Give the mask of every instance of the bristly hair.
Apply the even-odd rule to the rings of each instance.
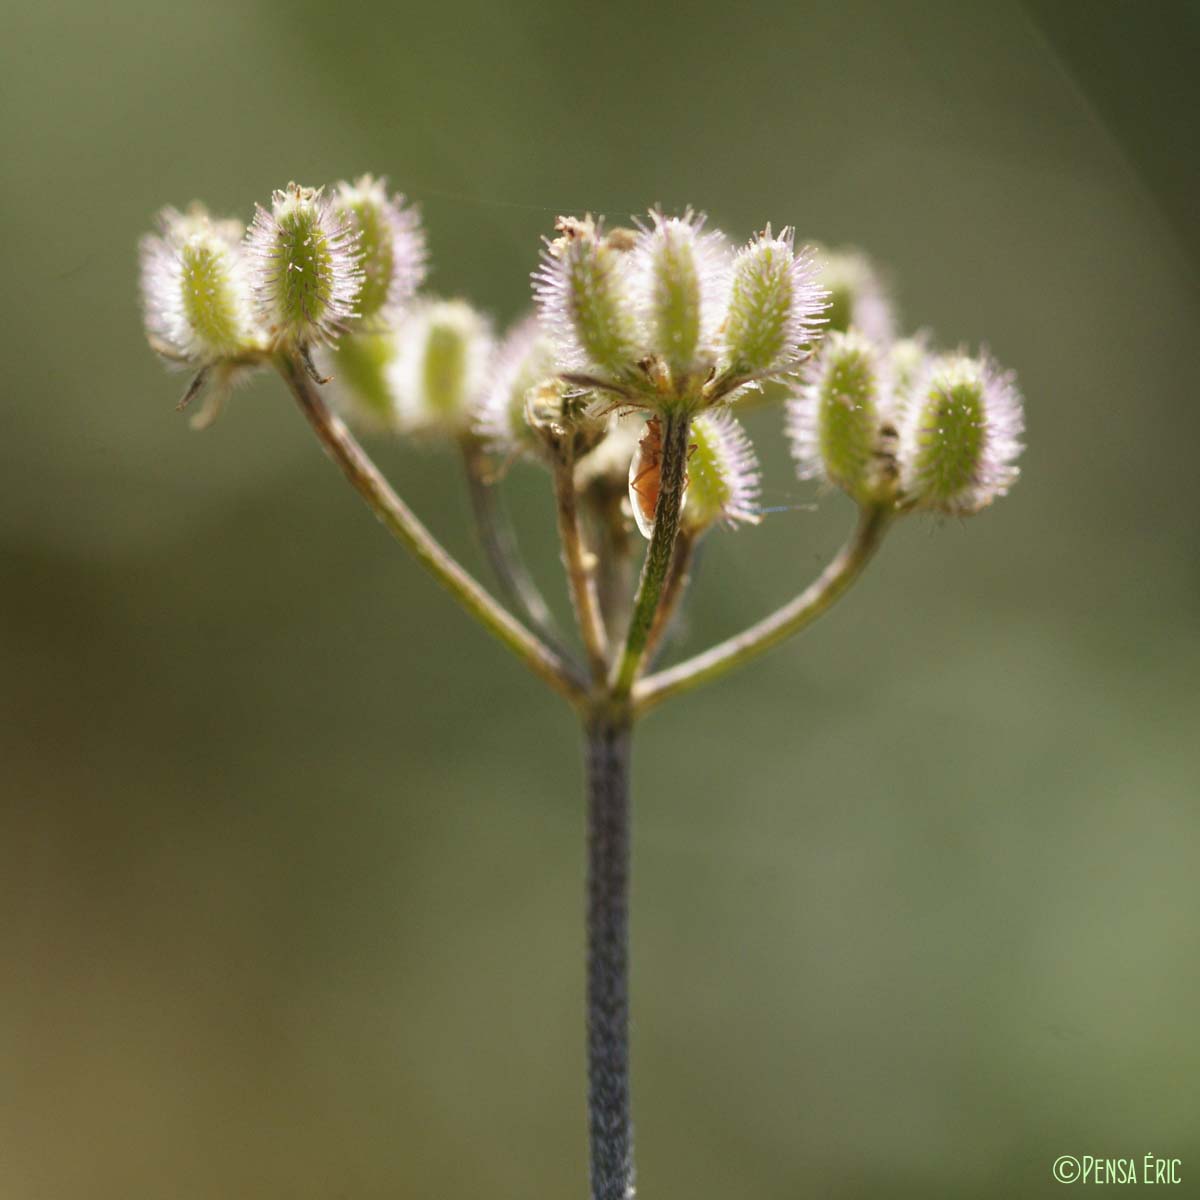
[[[699,414],[693,421],[692,436],[696,448],[688,464],[689,485],[685,500],[684,521],[692,525],[705,526],[719,521],[731,529],[743,524],[758,524],[762,518],[760,503],[761,472],[754,448],[742,425],[727,411],[718,409]]]
[[[736,373],[744,372],[760,379],[790,373],[798,366],[824,329],[829,294],[821,285],[816,257],[810,246],[795,250],[793,227],[784,227],[776,237],[769,224],[739,251],[734,261],[729,313],[724,334],[730,369]]]
[[[179,365],[204,365],[235,356],[260,343],[260,335],[254,324],[249,281],[241,250],[242,226],[235,220],[213,220],[202,206],[195,205],[185,214],[168,207],[158,215],[159,234],[146,234],[139,243],[140,284],[146,333],[163,356]]]
[[[469,430],[487,383],[495,343],[490,320],[465,301],[424,298],[411,307],[396,333],[396,354],[386,371],[390,390],[395,399],[397,427],[408,433],[458,436]]]
[[[856,415],[869,424],[855,458],[860,458],[856,469],[866,472],[872,447],[878,442],[880,429],[889,416],[888,399],[883,387],[884,380],[878,347],[856,330],[846,333],[836,331],[826,336],[818,354],[808,362],[787,403],[785,429],[800,480],[817,480],[824,484],[847,483],[835,469],[832,473],[826,458],[829,447],[824,444],[822,403],[826,393],[837,386],[836,371],[843,370],[848,360],[856,360],[872,381],[870,401],[873,411],[862,412],[861,401],[834,391],[833,399],[844,405],[847,416]],[[848,428],[844,450],[848,451],[857,443]]]
[[[356,305],[364,279],[359,250],[360,236],[347,216],[337,214],[322,189],[308,189],[291,182],[286,190],[273,192],[271,212],[259,205],[244,243],[251,267],[251,285],[260,317],[276,344],[293,344],[301,347],[333,343],[344,329],[346,323],[358,315]]]
[[[387,179],[366,174],[351,183],[342,181],[338,186],[332,205],[338,214],[349,218],[360,237],[359,249],[364,277],[358,306],[364,320],[379,314],[386,319],[395,316],[409,303],[426,278],[428,257],[426,241],[418,208],[407,204],[402,194],[387,195]]]
[[[594,374],[614,382],[631,369],[643,354],[629,287],[629,253],[626,240],[605,236],[602,220],[593,220],[590,214],[582,218],[560,217],[555,225],[560,236],[545,240],[539,267],[531,276],[536,307],[545,331],[552,337],[560,371]]]
[[[631,288],[643,344],[669,364],[673,372],[706,375],[716,362],[718,333],[726,314],[729,297],[731,256],[725,236],[719,231],[705,229],[706,216],[687,208],[682,216],[668,216],[658,209],[649,210],[649,224],[637,222],[639,232],[630,257]]]
[[[896,322],[888,287],[872,259],[863,251],[850,247],[827,250],[818,246],[816,250],[822,281],[829,291],[829,328],[835,330],[856,329],[882,349],[886,348],[896,337]]]
[[[1020,475],[1016,460],[1024,449],[1021,439],[1024,429],[1023,401],[1013,372],[1001,369],[985,349],[974,359],[961,352],[932,360],[914,390],[901,423],[898,454],[902,492],[918,506],[961,516],[974,514],[1007,493]]]
[[[532,450],[538,444],[526,419],[525,404],[527,392],[555,374],[554,346],[535,314],[530,314],[511,327],[495,351],[488,371],[489,382],[473,414],[472,427],[490,453],[506,460],[524,451]]]

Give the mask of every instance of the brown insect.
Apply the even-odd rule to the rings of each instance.
[[[663,451],[662,429],[659,417],[650,417],[646,423],[646,429],[630,467],[629,488],[635,519],[644,536],[649,537],[652,531],[660,489]],[[687,457],[689,461],[698,448],[696,443],[688,447]],[[684,480],[684,490],[688,484],[688,477],[685,471]]]

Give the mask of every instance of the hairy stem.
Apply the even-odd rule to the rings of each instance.
[[[594,717],[586,726],[588,876],[587,881],[587,1000],[588,1092],[591,1192],[592,1200],[629,1200],[634,1194],[633,1142],[630,1097],[628,1028],[629,1024],[628,958],[629,954],[630,797],[629,793],[631,728],[625,719]]]
[[[641,664],[671,560],[678,531],[685,484],[690,416],[685,412],[672,412],[663,416],[662,451],[654,526],[645,559],[625,645],[614,675],[613,692],[619,698],[629,694]]]
[[[480,545],[492,569],[504,597],[512,607],[523,614],[534,631],[562,658],[569,659],[561,634],[542,594],[525,566],[507,510],[496,486],[489,478],[487,457],[477,438],[467,434],[461,441],[461,445],[473,516]]]
[[[856,531],[818,578],[796,598],[743,632],[675,666],[642,680],[634,692],[634,709],[638,716],[670,697],[709,681],[754,658],[800,631],[828,609],[853,583],[877,549],[894,514],[880,505],[861,508]]]
[[[279,371],[329,456],[336,462],[382,524],[415,555],[419,562],[458,599],[462,606],[552,688],[578,708],[586,701],[586,687],[573,668],[504,609],[439,543],[397,495],[339,418],[331,414],[302,364],[290,355],[279,355],[275,361]]]
[[[645,649],[645,662],[652,664],[674,620],[689,583],[697,539],[694,533],[681,527],[677,537],[674,553]]]

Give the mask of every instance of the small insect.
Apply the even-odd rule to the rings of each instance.
[[[646,423],[646,430],[631,463],[629,475],[629,487],[631,503],[638,528],[645,537],[651,537],[660,489],[663,451],[662,429],[659,417],[650,417]],[[698,448],[696,443],[688,447],[687,457],[689,461]],[[683,484],[685,492],[688,485],[688,477],[685,471]]]

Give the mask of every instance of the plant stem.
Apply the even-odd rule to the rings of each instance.
[[[594,484],[584,496],[588,530],[592,544],[598,547],[599,562],[596,573],[597,596],[610,647],[619,646],[627,629],[633,597],[632,576],[632,535],[622,508],[628,486],[614,488],[606,481],[600,485]]]
[[[678,530],[685,485],[690,415],[686,412],[671,411],[663,416],[662,451],[654,525],[642,572],[624,649],[615,672],[612,691],[617,698],[628,696],[640,667],[670,563]]]
[[[468,434],[462,438],[461,445],[472,510],[480,545],[495,575],[503,596],[513,608],[522,612],[535,632],[563,659],[571,657],[564,648],[561,634],[545,600],[524,563],[509,516],[497,487],[488,477],[486,456],[478,438]]]
[[[593,572],[589,564],[580,529],[576,487],[574,477],[574,455],[566,449],[554,465],[554,486],[562,555],[572,601],[592,676],[597,683],[603,683],[607,670],[607,642],[605,629],[599,607]]]
[[[697,538],[695,534],[682,527],[677,536],[675,548],[656,614],[647,641],[644,654],[647,664],[652,664],[672,624],[688,586]]]
[[[586,701],[586,686],[572,667],[517,621],[448,553],[401,500],[339,418],[331,414],[302,364],[289,355],[278,355],[275,364],[323,446],[384,526],[413,552],[417,559],[478,621],[521,659],[530,669],[573,705],[580,708]]]
[[[587,995],[588,1097],[591,1192],[592,1200],[629,1200],[634,1194],[633,1146],[629,1075],[629,999],[628,976],[630,840],[630,767],[631,727],[626,717],[594,716],[585,727],[588,813],[587,944]]]
[[[634,692],[634,712],[640,715],[672,696],[711,680],[756,657],[803,629],[824,612],[849,588],[875,552],[894,514],[893,510],[880,506],[866,506],[861,509],[856,531],[818,578],[795,599],[741,633],[675,666],[644,679]]]

